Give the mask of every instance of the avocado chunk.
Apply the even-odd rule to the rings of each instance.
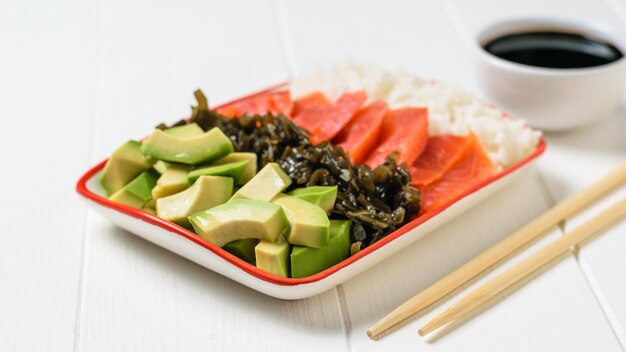
[[[329,230],[330,222],[325,211],[320,207],[298,198],[282,194],[279,194],[271,202],[282,206],[290,222],[290,231],[287,236],[287,240],[290,244],[321,248],[327,244],[329,239]]]
[[[281,206],[267,202],[252,200],[238,199],[192,215],[188,218],[199,236],[220,247],[235,240],[247,238],[255,238],[275,242],[289,230],[289,222]]]
[[[140,150],[141,143],[133,140],[129,140],[113,152],[113,153],[106,163],[102,172],[100,175],[99,180],[107,196],[110,196],[122,188],[143,171],[147,170],[152,166],[152,162],[144,156]]]
[[[322,271],[348,258],[350,250],[350,233],[351,221],[347,220],[330,220],[330,237],[327,245],[322,248],[316,248],[300,246],[294,246],[290,255],[291,267],[291,276],[294,278],[300,278],[312,275]]]
[[[259,243],[259,239],[249,238],[232,241],[221,247],[225,250],[239,258],[249,263],[254,264],[255,262],[255,246]]]
[[[350,256],[357,254],[361,249],[362,245],[362,243],[361,241],[357,241],[357,242],[352,243],[350,247]]]
[[[190,123],[183,125],[174,127],[163,130],[165,133],[181,138],[190,138],[199,136],[204,134],[204,130],[200,126],[195,123]]]
[[[163,174],[171,164],[162,160],[157,160],[153,166],[153,167],[159,174]]]
[[[238,183],[241,185],[246,183],[254,177],[257,171],[257,157],[256,153],[240,152],[234,152],[224,157],[213,162],[212,165],[222,165],[234,162],[243,161],[247,159],[248,163],[240,178]]]
[[[193,183],[199,177],[203,175],[223,176],[232,177],[237,184],[240,180],[249,163],[250,162],[246,160],[241,161],[233,162],[221,165],[209,166],[193,170],[189,172],[188,177],[188,182]]]
[[[281,168],[277,163],[268,163],[247,183],[240,188],[232,197],[231,200],[240,199],[249,199],[263,201],[269,201],[285,189],[291,184],[291,180],[289,177]]]
[[[209,162],[225,156],[233,151],[233,146],[230,140],[220,129],[216,127],[201,135],[189,138],[183,138],[166,133],[158,129],[155,130],[142,145],[142,151],[145,155],[155,159],[192,165]]]
[[[287,194],[296,197],[314,204],[321,207],[328,215],[334,207],[337,195],[337,186],[309,186],[311,187],[297,188]]]
[[[265,241],[261,241],[255,248],[256,264],[257,268],[261,269],[279,276],[289,277],[289,260],[290,246],[288,242],[277,243]]]
[[[116,202],[140,209],[149,202],[152,198],[151,192],[153,187],[155,186],[158,175],[154,170],[149,170],[141,173],[124,187],[113,194],[109,199],[112,201]]]
[[[192,186],[183,191],[163,198],[157,199],[156,204],[156,208],[157,216],[185,227],[190,227],[188,217],[192,214],[217,206],[226,202],[232,193],[233,182],[232,178],[215,176],[201,176]]]
[[[161,175],[158,179],[156,185],[152,191],[152,198],[157,199],[171,195],[182,191],[189,187],[189,184],[187,176],[189,171],[189,167],[183,165],[171,164]]]

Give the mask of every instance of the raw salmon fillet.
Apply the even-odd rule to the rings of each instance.
[[[229,117],[238,117],[242,116],[246,113],[250,115],[271,113],[276,114],[283,114],[288,117],[291,116],[293,105],[289,92],[280,92],[276,93],[268,93],[248,98],[217,109],[218,112],[223,115]]]
[[[409,168],[412,178],[412,183],[419,186],[428,185],[440,179],[459,159],[471,145],[472,136],[438,135],[429,138],[423,153],[420,156]]]
[[[327,140],[330,140],[337,135],[344,126],[348,124],[355,114],[365,102],[367,98],[364,92],[357,92],[353,93],[345,93],[333,104],[327,104],[317,95],[308,95],[306,102],[297,102],[296,114],[294,114],[293,122],[307,130],[311,133],[310,139],[314,145]]]
[[[409,166],[421,155],[428,141],[428,111],[424,108],[418,108],[409,107],[400,109],[388,111],[383,120],[378,138],[377,146],[364,162],[373,168],[383,163],[387,155],[394,152],[399,152],[398,161],[399,164],[406,162]]]
[[[295,100],[293,110],[293,116],[297,116],[305,110],[309,109],[313,110],[323,108],[329,108],[332,104],[326,97],[323,93],[319,92],[314,92]]]
[[[372,150],[375,146],[381,125],[388,109],[388,105],[383,101],[377,101],[358,111],[349,123],[332,140],[333,144],[343,148],[348,154],[353,163],[363,163]]]
[[[452,167],[436,182],[420,187],[421,193],[421,213],[426,212],[437,208],[489,177],[494,173],[494,165],[483,149],[478,140],[473,134],[470,134],[470,144],[462,155]]]

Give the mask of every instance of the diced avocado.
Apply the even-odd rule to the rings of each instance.
[[[279,194],[271,202],[282,206],[290,222],[291,227],[286,239],[290,244],[321,248],[328,244],[330,222],[327,215],[324,210],[320,207],[298,198],[282,194]]]
[[[246,160],[249,161],[239,180],[239,184],[244,184],[254,177],[257,171],[257,157],[256,153],[238,152],[234,152],[226,156],[213,162],[212,165],[222,165],[234,162]]]
[[[226,202],[232,193],[233,182],[232,178],[215,176],[201,176],[192,186],[183,191],[163,198],[157,199],[156,206],[157,216],[173,222],[185,227],[189,227],[189,215],[211,208]]]
[[[243,199],[238,199],[192,215],[188,218],[197,234],[212,243],[220,247],[237,239],[254,238],[275,242],[289,230],[289,222],[281,206],[267,202]]]
[[[151,190],[155,186],[158,175],[154,170],[149,170],[141,173],[124,187],[113,194],[109,199],[112,201],[120,203],[137,208],[141,208],[145,205],[152,199]]]
[[[133,140],[130,140],[115,150],[107,162],[99,178],[101,184],[107,196],[110,196],[122,188],[143,171],[147,170],[152,166],[152,162],[144,156],[140,150],[141,143]]]
[[[252,264],[255,262],[255,246],[259,243],[259,239],[250,238],[232,241],[226,244],[222,248],[232,254],[245,261]]]
[[[146,204],[144,204],[142,208],[145,210],[145,209],[150,208],[154,209],[156,206],[156,201],[153,196]]]
[[[354,255],[360,251],[362,246],[362,242],[361,241],[357,241],[357,242],[352,243],[350,247],[350,256]]]
[[[182,191],[189,187],[189,184],[187,176],[189,171],[189,167],[182,165],[171,164],[161,175],[158,179],[156,185],[151,192],[154,199],[157,199],[171,195]]]
[[[242,176],[249,163],[250,162],[246,160],[225,164],[213,166],[209,166],[193,170],[188,173],[188,182],[193,183],[199,177],[203,175],[207,175],[222,176],[232,177],[237,184]]]
[[[261,269],[279,276],[289,277],[289,260],[290,246],[288,242],[277,243],[265,241],[261,241],[255,248],[256,264],[257,268]]]
[[[143,210],[148,213],[153,214],[151,215],[156,215],[156,210],[152,207],[146,207],[144,206]]]
[[[233,151],[233,146],[230,139],[217,127],[199,136],[188,138],[182,138],[168,134],[158,129],[155,130],[142,145],[142,152],[146,155],[154,159],[193,165],[209,162],[225,156]]]
[[[181,138],[190,138],[199,136],[204,134],[204,130],[200,126],[194,123],[187,124],[170,128],[164,130],[165,133]]]
[[[309,186],[311,187],[299,188],[295,189],[287,194],[304,200],[319,206],[328,214],[334,207],[337,195],[337,186]]]
[[[274,163],[268,163],[247,183],[240,188],[232,197],[231,200],[240,199],[249,199],[263,201],[269,201],[285,189],[291,184],[291,180],[288,175],[284,172],[278,164]]]
[[[300,246],[294,246],[290,255],[291,267],[291,276],[294,278],[300,278],[310,276],[326,269],[340,262],[348,257],[350,253],[350,232],[351,222],[348,220],[330,220],[330,237],[327,245],[322,248],[316,248]]]
[[[153,167],[158,173],[163,174],[171,164],[162,160],[158,160],[153,166]]]

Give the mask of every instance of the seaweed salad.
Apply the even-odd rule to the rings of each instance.
[[[156,127],[162,129],[196,122],[205,132],[217,126],[232,141],[235,151],[257,153],[258,169],[271,162],[277,162],[292,180],[291,188],[317,185],[338,187],[337,199],[330,215],[332,219],[348,219],[352,221],[351,240],[357,250],[367,247],[403,225],[420,212],[420,190],[411,184],[411,176],[404,164],[397,164],[395,153],[389,154],[383,163],[373,169],[368,166],[350,162],[350,158],[344,150],[327,141],[317,144],[311,142],[308,131],[296,125],[288,118],[282,114],[244,115],[237,118],[224,116],[209,108],[208,100],[201,91],[197,89],[194,93],[197,101],[197,106],[192,107],[192,114],[189,120],[181,120],[170,126],[162,124]]]

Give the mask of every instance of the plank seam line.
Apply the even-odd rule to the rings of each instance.
[[[468,50],[471,48],[472,43],[471,34],[469,30],[465,24],[459,12],[456,7],[451,0],[442,0],[442,6],[444,11],[447,15],[461,41]]]
[[[298,67],[289,24],[286,7],[284,0],[273,0],[272,3],[279,35],[279,39],[282,45],[284,58],[286,63],[290,80],[292,80],[298,71]]]
[[[104,63],[105,60],[104,55],[105,51],[104,44],[106,25],[110,19],[104,6],[111,6],[109,0],[98,0],[98,21],[96,50],[95,99],[93,116],[94,120],[91,131],[90,148],[91,149],[90,162],[96,159],[96,148],[98,136],[97,132],[99,124],[102,118],[103,91]],[[85,226],[84,227],[80,269],[77,306],[74,327],[74,342],[73,351],[80,351],[82,324],[83,322],[82,317],[84,305],[86,270],[85,266],[87,253],[89,235],[92,219],[92,213],[86,208]]]
[[[626,342],[625,343],[623,334],[618,333],[623,330],[616,315],[610,304],[604,292],[597,281],[595,276],[583,254],[581,254],[578,247],[575,256],[577,263],[584,275],[586,281],[592,292],[594,297],[607,321],[610,328],[614,335],[619,346],[622,351],[625,351]]]
[[[80,332],[81,330],[83,303],[85,275],[85,265],[87,234],[89,231],[91,218],[91,214],[89,210],[85,208],[85,224],[83,233],[82,250],[80,262],[79,280],[78,293],[78,297],[75,320],[74,327],[74,342],[73,351],[79,351],[80,341]]]
[[[343,285],[340,285],[335,288],[335,295],[340,313],[344,334],[347,351],[350,352],[351,350],[350,336],[352,329],[351,321],[345,297],[345,293],[343,289]]]
[[[582,258],[578,248],[580,246],[576,246],[576,250],[572,251],[571,255],[573,256],[582,275],[586,284],[591,292],[593,297],[609,327],[620,349],[624,351],[625,344],[617,329],[620,325],[603,293],[603,291],[596,282],[592,271],[587,265],[583,254]],[[556,205],[556,201],[540,172],[537,169],[536,176],[539,184],[546,199],[551,207]],[[558,228],[563,236],[566,232],[566,225],[567,223],[566,219],[558,223],[559,224]]]

